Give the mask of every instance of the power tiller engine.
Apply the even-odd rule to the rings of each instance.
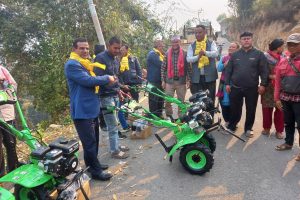
[[[191,128],[195,128],[199,126],[199,127],[210,128],[210,127],[213,123],[212,114],[217,111],[216,110],[214,106],[213,102],[207,95],[207,91],[203,91],[195,94],[190,97],[189,100],[191,104],[190,108],[189,108],[187,113],[181,117],[181,121],[183,122],[187,122]]]
[[[32,158],[37,160],[38,161],[38,165],[43,168],[45,172],[50,174],[56,177],[65,177],[69,175],[73,172],[74,172],[77,167],[79,162],[77,157],[75,154],[79,149],[79,144],[77,140],[69,140],[62,138],[60,138],[50,143],[49,146],[42,146],[38,148],[31,153]]]

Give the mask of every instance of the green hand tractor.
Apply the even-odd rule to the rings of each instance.
[[[162,127],[166,127],[172,130],[176,139],[176,143],[168,147],[162,140],[158,134],[154,134],[168,154],[170,163],[172,161],[173,155],[178,150],[180,150],[180,161],[184,168],[192,174],[201,175],[209,171],[212,167],[214,162],[213,153],[216,147],[216,143],[213,137],[208,133],[220,128],[220,119],[217,123],[213,123],[212,117],[210,113],[216,111],[212,102],[207,96],[207,92],[199,92],[191,97],[189,105],[186,106],[187,111],[178,121],[174,122],[162,119],[151,113],[146,109],[141,106],[134,101],[130,101],[119,108],[122,112],[126,112],[130,115],[136,118],[142,119],[151,123],[156,126]],[[175,98],[169,97],[167,97],[170,101],[175,102]],[[142,112],[137,112],[141,109],[146,116],[139,114]]]
[[[89,179],[84,170],[78,168],[79,161],[78,156],[79,145],[78,141],[74,139],[68,140],[63,138],[59,138],[48,145],[32,135],[30,130],[28,127],[15,92],[12,86],[10,86],[6,89],[0,91],[0,104],[15,104],[22,126],[22,130],[20,130],[0,119],[0,128],[5,130],[16,137],[17,139],[26,143],[29,147],[31,151],[28,163],[22,165],[0,178],[0,183],[10,182],[14,184],[14,195],[6,189],[0,187],[0,200],[33,200],[56,199],[74,199],[73,197],[77,196],[77,192],[80,191],[84,198],[88,199],[89,194],[85,193],[88,186],[89,188],[88,181]]]

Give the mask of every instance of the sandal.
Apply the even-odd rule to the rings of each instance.
[[[285,143],[277,146],[276,147],[275,149],[278,151],[280,151],[291,150],[292,148],[292,146]]]
[[[268,131],[264,129],[261,133],[263,135],[270,135],[270,130]]]
[[[119,148],[119,150],[125,152],[130,150],[129,147],[128,147],[124,145],[120,145]]]
[[[300,152],[296,157],[295,159],[296,161],[300,161]]]
[[[283,139],[284,137],[282,133],[278,132],[276,132],[275,135],[277,139]]]
[[[125,159],[129,157],[129,155],[122,151],[116,151],[118,152],[114,152],[111,154],[112,158],[119,159]]]

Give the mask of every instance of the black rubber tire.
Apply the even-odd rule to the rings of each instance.
[[[47,193],[46,189],[42,186],[38,186],[40,187],[37,187],[29,189],[27,189],[31,191],[28,194],[28,199],[33,200],[37,199],[40,200],[45,200],[49,199]],[[24,187],[20,185],[16,184],[14,188],[14,195],[16,200],[23,200],[20,196],[19,194]]]
[[[187,145],[182,148],[180,152],[180,161],[183,166],[188,172],[192,174],[201,175],[207,172],[209,172],[212,167],[214,163],[214,159],[210,149],[204,145],[202,144],[196,143],[192,145]],[[190,152],[195,150],[198,151],[202,153],[202,156],[205,156],[206,161],[204,166],[196,169],[189,165],[189,164],[187,161],[187,156],[189,153]],[[196,158],[194,159],[199,159],[199,154],[195,154]],[[201,161],[201,157],[200,160],[195,162],[199,162]]]
[[[208,147],[209,147],[209,148],[211,151],[211,153],[214,153],[216,149],[216,141],[214,137],[210,134],[206,134],[197,142],[203,144]],[[208,146],[202,141],[205,140],[206,140],[208,145],[210,146]]]

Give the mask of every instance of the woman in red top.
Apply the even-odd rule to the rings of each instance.
[[[276,107],[282,110],[283,109],[284,114],[285,130],[286,134],[285,143],[277,146],[276,149],[280,151],[293,149],[292,148],[294,142],[295,124],[296,122],[297,124],[298,133],[300,133],[300,33],[294,33],[288,37],[287,44],[288,49],[291,54],[290,57],[284,59],[280,62],[276,71],[275,84],[275,91],[274,98],[276,103]],[[300,161],[300,153],[296,158],[297,161]]]
[[[283,139],[284,121],[283,112],[279,109],[275,107],[275,104],[274,98],[275,72],[276,67],[279,62],[283,57],[282,53],[284,48],[283,46],[285,42],[281,39],[274,39],[269,45],[269,51],[268,51],[264,53],[267,59],[270,73],[269,78],[270,81],[268,86],[266,88],[265,92],[261,97],[262,108],[263,118],[263,128],[264,128],[262,132],[263,135],[270,135],[270,131],[272,124],[272,119],[274,107],[276,108],[275,109],[274,116],[274,123],[276,131],[275,134],[276,138],[281,139]]]

